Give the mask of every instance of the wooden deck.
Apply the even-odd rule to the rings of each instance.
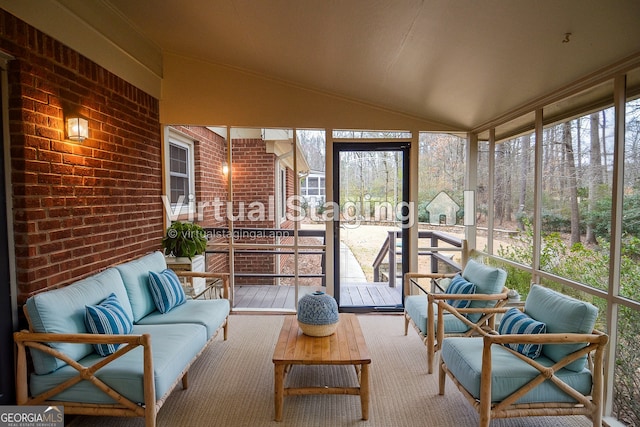
[[[244,285],[235,287],[233,309],[294,310],[295,290],[293,286],[260,285]],[[401,304],[401,288],[390,288],[387,283],[350,283],[341,287],[340,302],[340,307],[360,307],[364,306],[385,307],[394,307]],[[325,291],[323,287],[306,287],[300,286],[299,297],[317,290]]]
[[[400,305],[402,301],[401,288],[397,287],[389,287],[388,283],[384,282],[376,283],[350,283],[342,286],[340,293],[340,306],[345,307],[356,306],[395,306]]]

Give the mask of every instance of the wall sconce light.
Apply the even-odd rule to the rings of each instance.
[[[475,214],[476,216],[475,207],[475,191],[471,190],[463,190],[464,206],[464,226],[471,226],[475,225]]]
[[[222,171],[223,175],[227,176],[229,172],[229,167],[227,163],[228,162],[223,162],[222,167]]]
[[[73,141],[77,141],[81,142],[88,138],[88,120],[84,118],[78,117],[67,117],[66,122],[67,138]]]

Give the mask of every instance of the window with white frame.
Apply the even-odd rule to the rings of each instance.
[[[167,195],[174,215],[188,214],[195,209],[195,199],[194,195],[195,191],[194,162],[194,144],[192,140],[174,131],[169,130],[166,140],[167,142],[166,151],[167,187]]]
[[[325,191],[325,178],[323,174],[312,173],[301,180],[300,194],[310,206],[314,206],[316,207],[324,204],[326,198]]]

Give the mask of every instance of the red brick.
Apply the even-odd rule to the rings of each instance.
[[[1,27],[3,47],[17,58],[10,63],[9,130],[11,134],[12,174],[14,181],[15,234],[19,299],[40,288],[67,283],[117,262],[137,256],[158,248],[162,234],[163,207],[159,202],[147,207],[147,194],[161,194],[160,122],[158,100],[123,81],[55,40],[31,27],[4,11],[0,11],[0,20],[13,22],[14,27]],[[64,114],[74,108],[90,118],[90,139],[81,144],[64,140]],[[119,221],[117,214],[130,212],[128,221]],[[123,235],[127,235],[130,246],[123,246]],[[146,211],[143,228],[140,221],[142,211]],[[102,164],[105,159],[112,159],[109,165]],[[96,209],[102,212],[102,217],[95,214]],[[122,153],[115,158],[111,153]]]

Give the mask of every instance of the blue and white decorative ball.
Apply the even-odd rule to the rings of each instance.
[[[310,336],[319,337],[328,336],[334,333],[337,328],[339,320],[338,306],[336,300],[331,296],[319,291],[303,296],[298,303],[298,311],[297,315],[298,323],[303,333]]]

